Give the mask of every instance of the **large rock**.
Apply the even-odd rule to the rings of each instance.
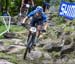
[[[44,39],[46,40],[39,41],[37,44],[38,47],[42,47],[47,44],[50,43],[51,43],[51,39]]]
[[[3,44],[8,43],[19,45],[24,45],[23,41],[20,39],[12,38],[14,39],[1,39],[0,41],[4,42],[5,43]]]
[[[52,43],[49,43],[45,45],[44,44],[43,48],[48,51],[50,51],[51,50],[53,46]]]
[[[68,45],[64,45],[61,50],[61,54],[69,53],[74,51],[74,46],[73,48],[74,43],[72,43]]]
[[[45,60],[51,60],[52,59],[51,55],[48,54],[50,53],[43,52],[43,56]]]
[[[31,60],[40,59],[38,58],[42,57],[42,52],[40,51],[30,51],[32,52],[28,54],[27,57],[28,58]]]
[[[44,60],[43,59],[42,64],[52,64],[54,63],[50,60]]]
[[[12,42],[14,42],[14,44],[19,45],[24,45],[24,42],[23,44],[21,39],[11,39]]]
[[[0,64],[15,64],[10,62],[9,62],[6,60],[0,59]]]
[[[26,48],[24,47],[26,46],[14,45],[10,45],[10,46],[6,48],[7,49],[3,51],[5,52],[9,53],[7,54],[17,53]]]
[[[0,41],[0,51],[6,50],[5,49],[4,42],[2,41]]]
[[[69,59],[68,56],[64,56],[61,58],[57,58],[54,60],[54,64],[66,64]]]
[[[4,38],[14,38],[16,34],[11,32],[6,32],[8,33],[3,34]]]
[[[67,63],[68,64],[75,64],[75,59],[69,59]]]
[[[62,43],[57,43],[53,42],[52,43],[48,43],[42,47],[49,52],[54,51],[60,51],[62,47],[64,44]]]

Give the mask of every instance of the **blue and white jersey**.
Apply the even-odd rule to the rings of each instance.
[[[34,10],[28,14],[28,17],[32,17],[38,12],[40,12],[38,10]],[[47,20],[47,15],[43,12],[41,13],[42,19],[42,21],[46,22]]]

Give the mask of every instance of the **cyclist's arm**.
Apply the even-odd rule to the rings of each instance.
[[[30,12],[24,19],[23,22],[24,24],[28,18],[32,17],[35,13],[35,11]]]
[[[47,30],[48,24],[48,22],[45,22],[44,25],[44,30]]]
[[[43,20],[44,26],[44,30],[46,30],[48,26],[47,17],[44,13],[43,15]]]

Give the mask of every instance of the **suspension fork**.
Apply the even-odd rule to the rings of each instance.
[[[27,43],[31,34],[31,31],[29,31],[27,41]]]

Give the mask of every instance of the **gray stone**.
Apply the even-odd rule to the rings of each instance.
[[[45,45],[42,47],[46,50],[51,50],[53,46],[52,43],[49,43]]]
[[[4,42],[0,40],[0,45],[2,45],[3,47],[4,43]]]
[[[50,53],[43,52],[44,59],[49,60],[53,59],[52,58],[49,54]]]
[[[52,64],[54,63],[49,60],[44,60],[43,59],[42,64]]]
[[[6,50],[5,49],[4,42],[2,41],[0,41],[0,51]]]
[[[68,64],[75,64],[75,59],[69,59],[67,63]]]
[[[31,60],[40,59],[38,58],[42,57],[42,52],[38,51],[30,51],[32,52],[28,54],[27,57]]]
[[[63,64],[67,61],[60,59],[58,59],[53,63],[58,64]]]
[[[51,39],[47,39],[43,40],[38,42],[40,43],[37,43],[38,47],[42,47],[47,44],[50,43],[51,43]]]
[[[46,46],[45,44],[43,48],[49,52],[54,51],[60,51],[62,47],[62,44],[53,42],[51,43],[47,43]]]
[[[24,44],[21,39],[14,38],[12,39],[1,39],[0,41],[4,42],[3,43],[3,44],[7,42],[9,42],[16,45],[24,45]],[[1,44],[2,44],[2,43],[1,42]]]
[[[5,50],[5,46],[1,46],[0,44],[0,51],[4,51]]]
[[[11,39],[12,42],[14,42],[14,44],[20,45],[24,45],[24,42],[23,44],[21,39]]]
[[[74,46],[73,48],[74,43],[72,43],[68,45],[64,45],[61,50],[61,54],[73,52],[71,51],[74,51]]]
[[[10,62],[9,62],[6,60],[0,59],[0,64],[15,64]]]
[[[16,34],[12,32],[8,32],[4,34],[3,33],[4,38],[10,38],[8,39],[13,38],[14,38]]]
[[[26,48],[24,47],[26,46],[14,45],[10,45],[10,46],[6,48],[5,52],[9,53],[7,54],[17,53]]]

